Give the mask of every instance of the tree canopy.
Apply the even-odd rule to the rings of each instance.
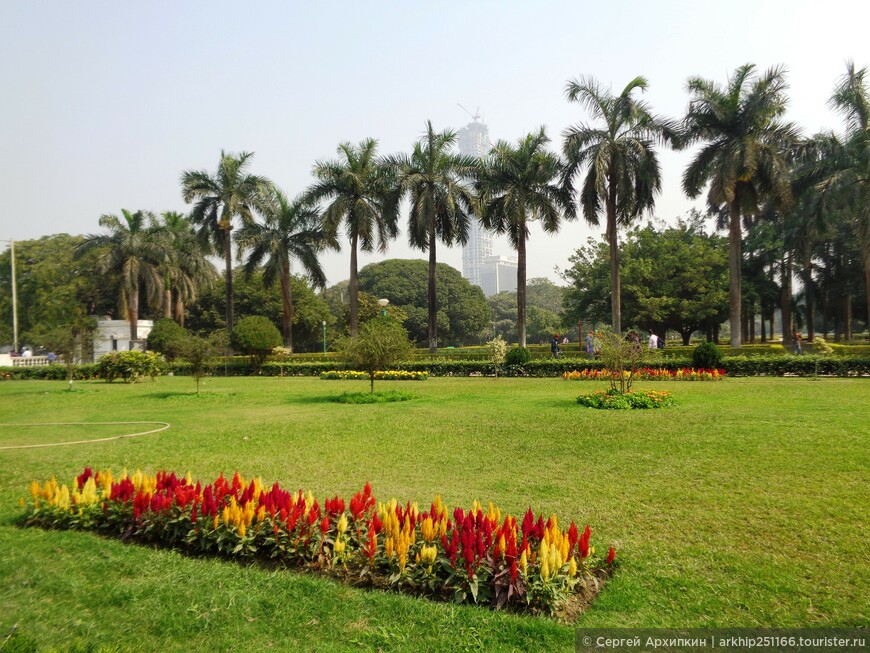
[[[392,259],[368,265],[359,272],[360,290],[377,298],[387,298],[391,304],[405,312],[404,325],[412,339],[421,345],[428,345],[428,307],[427,294],[428,262],[421,260]],[[458,271],[446,264],[438,263],[436,267],[438,316],[438,333],[441,346],[478,343],[480,334],[490,323],[491,313],[481,289],[464,279]]]

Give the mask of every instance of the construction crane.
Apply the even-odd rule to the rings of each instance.
[[[480,120],[481,116],[479,112],[479,106],[473,114],[466,108],[461,104],[457,103],[457,107],[458,106],[464,111],[476,122]]]

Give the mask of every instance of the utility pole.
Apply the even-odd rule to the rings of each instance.
[[[11,273],[12,295],[13,321],[13,349],[16,353],[19,351],[18,336],[18,323],[17,300],[16,264],[14,243],[14,239],[10,241],[11,261]]]
[[[10,244],[11,264],[11,278],[13,325],[13,351],[19,354],[18,327],[17,294],[16,269],[16,264],[14,240],[2,240],[1,242],[7,242]]]

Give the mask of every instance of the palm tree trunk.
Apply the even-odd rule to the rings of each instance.
[[[428,292],[428,318],[429,352],[433,354],[437,352],[437,306],[436,283],[436,238],[434,218],[430,221],[429,228],[429,237]]]
[[[185,317],[185,307],[180,294],[176,297],[175,308],[175,319],[182,328],[184,327]]]
[[[791,307],[792,299],[792,293],[791,272],[789,263],[790,259],[789,253],[785,251],[781,263],[781,284],[780,305],[783,334],[782,345],[788,347],[792,344],[794,331],[793,326]]]
[[[844,299],[845,303],[844,334],[845,341],[848,343],[852,338],[853,305],[851,292],[848,292]]]
[[[171,288],[167,287],[164,289],[163,316],[166,318],[172,318],[172,293]]]
[[[138,316],[139,294],[138,280],[130,290],[130,297],[128,307],[128,318],[130,325],[130,341],[138,340]]]
[[[742,261],[741,250],[742,233],[740,219],[740,209],[736,197],[729,207],[730,218],[729,233],[729,312],[730,344],[731,348],[739,348],[741,344],[741,265]]]
[[[865,272],[865,276],[867,307],[867,320],[868,340],[870,340],[870,252],[869,250],[865,257],[865,263],[864,268]]]
[[[232,268],[231,227],[225,229],[224,250],[225,265],[226,303],[226,313],[227,333],[231,335],[234,324],[233,289]]]
[[[815,288],[813,283],[811,261],[805,258],[803,267],[804,269],[803,280],[806,310],[806,315],[808,334],[808,342],[812,343],[815,337]]]
[[[351,255],[350,266],[349,289],[350,317],[350,330],[352,337],[358,334],[359,319],[358,321],[358,289],[359,283],[358,278],[357,259],[358,233],[354,229],[351,239]]]
[[[526,347],[526,244],[525,219],[518,227],[518,240],[517,253],[518,257],[517,268],[517,313],[518,341],[520,347]]]
[[[621,335],[621,290],[619,264],[619,254],[617,232],[616,199],[616,179],[611,179],[609,185],[609,195],[606,208],[607,216],[606,236],[608,241],[610,258],[611,304],[612,314],[611,325],[613,333]]]
[[[292,302],[292,293],[289,264],[285,262],[282,266],[280,280],[282,299],[282,330],[284,346],[292,352],[292,319],[293,315]]]

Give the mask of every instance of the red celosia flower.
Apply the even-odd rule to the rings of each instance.
[[[581,558],[585,558],[589,556],[589,542],[591,534],[591,531],[587,523],[585,530],[579,539],[579,550]]]
[[[93,476],[93,470],[89,467],[85,467],[83,473],[77,477],[77,485],[79,490],[81,490],[86,482]]]
[[[606,563],[607,565],[611,565],[614,562],[616,554],[614,547],[610,547],[607,558]]]
[[[324,516],[320,524],[320,531],[324,536],[328,532],[330,525],[329,516]]]

